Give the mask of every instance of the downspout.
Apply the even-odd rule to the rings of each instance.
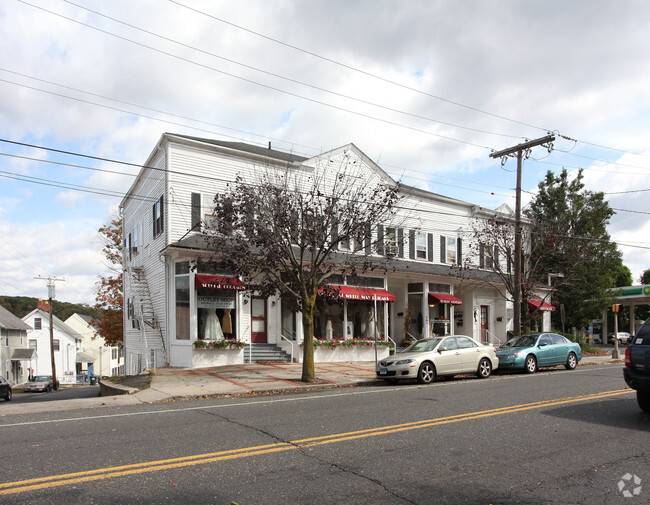
[[[169,354],[170,350],[169,331],[169,308],[170,292],[169,285],[170,287],[169,272],[169,264],[167,254],[163,252],[158,255],[159,261],[163,263],[165,272],[164,278],[165,280],[165,287],[164,291],[165,295],[164,312],[165,328],[165,332],[164,336],[165,344],[166,363],[165,366],[170,367],[170,358]]]

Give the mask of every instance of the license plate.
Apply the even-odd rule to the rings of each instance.
[[[380,375],[384,375],[388,373],[387,369],[385,368],[380,368],[379,373]]]

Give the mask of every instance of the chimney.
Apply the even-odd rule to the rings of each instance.
[[[50,310],[49,303],[48,301],[45,301],[39,298],[37,306],[38,309],[43,311],[49,313]]]

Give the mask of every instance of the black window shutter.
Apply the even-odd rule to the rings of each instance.
[[[384,254],[384,236],[383,225],[377,225],[377,254],[382,255]]]
[[[371,233],[371,229],[369,225],[368,225],[366,229],[365,244],[365,250],[366,254],[370,254],[372,252],[371,249],[372,238]]]
[[[200,230],[201,226],[201,195],[198,193],[191,193],[191,225],[192,229]]]
[[[336,249],[340,248],[338,244],[337,245],[338,240],[338,219],[334,218],[333,218],[332,222],[331,239],[332,243],[336,245]]]
[[[404,258],[404,235],[403,231],[405,231],[401,228],[398,228],[397,231],[398,251],[398,255],[400,258]]]
[[[440,262],[442,263],[446,263],[446,237],[442,236],[440,236]]]
[[[152,224],[153,238],[156,238],[157,235],[156,230],[156,208],[157,202],[153,204],[152,211]]]
[[[463,256],[462,255],[462,238],[457,238],[457,264],[461,265]]]
[[[484,246],[482,243],[479,248],[479,267],[481,268],[485,268],[485,255]]]
[[[434,255],[433,252],[433,234],[428,232],[427,236],[428,248],[428,261],[433,262]]]
[[[161,234],[164,229],[164,198],[162,195],[160,198],[160,226],[159,230]]]
[[[415,259],[415,230],[410,230],[409,233],[409,259]]]

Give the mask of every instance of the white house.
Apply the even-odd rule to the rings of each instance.
[[[82,336],[75,331],[58,318],[53,315],[53,334],[54,356],[57,378],[61,384],[72,384],[76,382],[76,375],[95,360],[81,351]],[[21,319],[33,329],[27,333],[28,347],[34,351],[34,357],[31,362],[32,368],[30,375],[52,375],[52,368],[50,338],[50,316],[47,302],[39,301],[39,306]]]
[[[363,180],[372,178],[386,184],[396,184],[383,170],[352,143],[311,158],[252,145],[169,134],[163,134],[121,204],[123,216],[126,374],[136,373],[149,366],[167,364],[184,367],[207,366],[193,345],[198,338],[211,338],[210,332],[219,327],[219,333],[248,343],[273,345],[298,355],[302,335],[301,320],[278,298],[259,298],[240,281],[224,272],[212,271],[204,261],[211,256],[202,239],[201,226],[209,226],[213,196],[239,175],[252,182],[258,170],[315,170],[324,163],[340,163],[343,159],[358,166]],[[372,233],[383,238],[384,254],[394,256],[391,271],[373,273],[353,281],[342,277],[331,279],[340,288],[343,304],[317,306],[316,337],[350,338],[367,336],[365,321],[376,306],[379,337],[399,343],[407,337],[405,328],[410,325],[410,337],[421,338],[435,334],[463,334],[494,344],[505,340],[513,312],[501,293],[483,280],[496,277],[478,258],[470,259],[471,221],[494,216],[495,212],[424,190],[402,186],[403,207],[410,209],[399,228],[380,227]],[[476,267],[459,277],[457,266],[469,258]]]
[[[20,384],[28,380],[28,371],[31,366],[31,362],[33,358],[33,350],[28,347],[27,332],[32,329],[31,327],[4,307],[0,306],[0,374],[12,384]]]
[[[81,351],[87,355],[93,358],[93,362],[88,364],[87,372],[101,376],[107,376],[120,375],[124,374],[124,362],[122,348],[119,346],[107,346],[103,338],[98,334],[96,329],[90,324],[93,317],[86,315],[76,313],[65,320],[65,324],[81,336]]]

